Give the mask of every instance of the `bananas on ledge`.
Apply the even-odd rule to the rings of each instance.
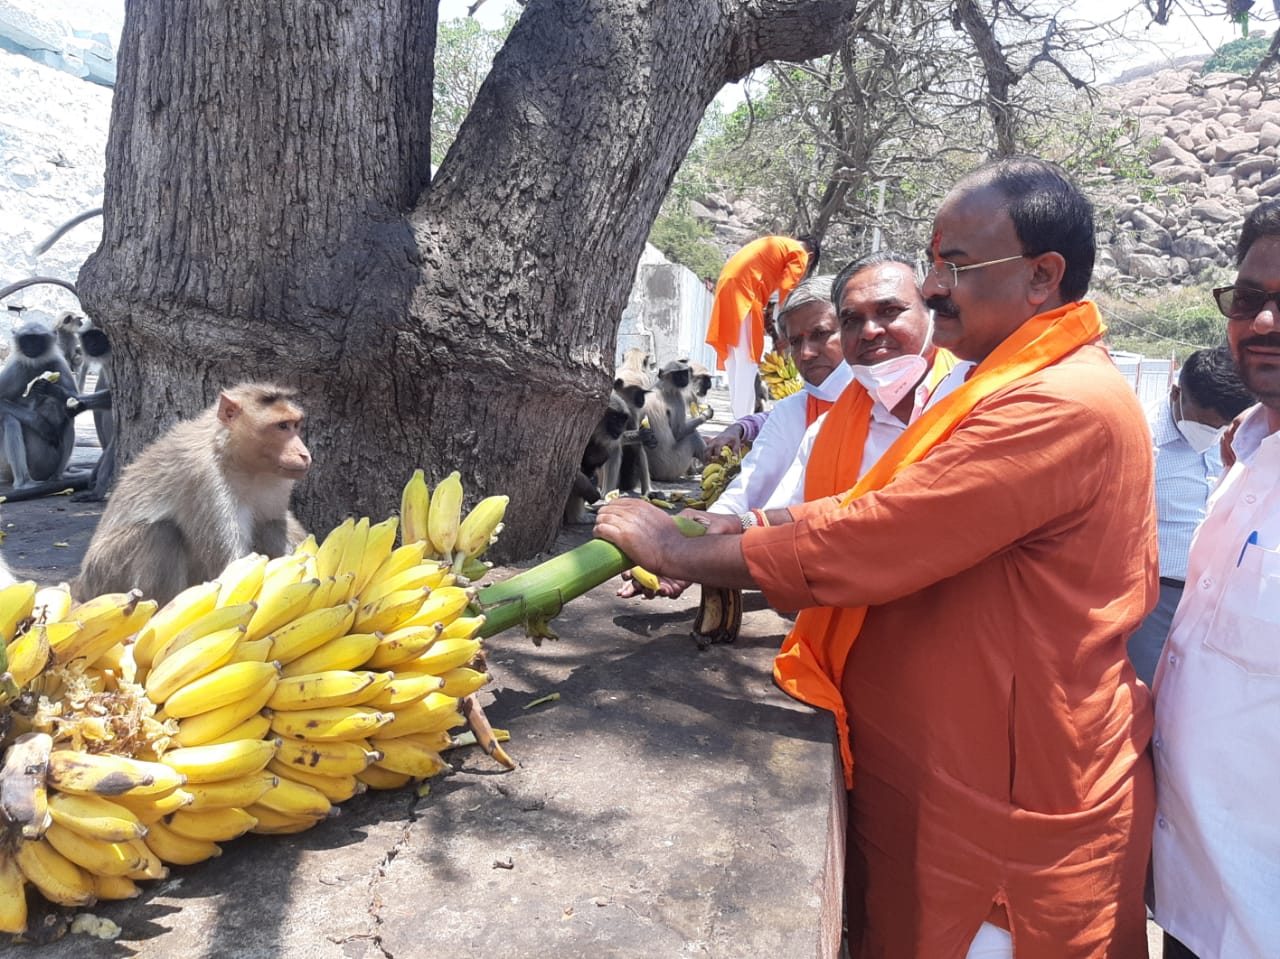
[[[454,472],[429,493],[421,470],[404,489],[401,516],[374,523],[367,518],[349,518],[320,540],[310,536],[290,554],[272,560],[255,553],[230,563],[216,581],[190,586],[162,608],[135,591],[73,603],[65,586],[40,589],[28,581],[0,589],[0,703],[11,719],[0,731],[0,932],[23,933],[30,893],[67,907],[138,895],[138,881],[165,877],[169,865],[188,865],[221,855],[222,845],[246,833],[297,833],[337,813],[334,806],[368,789],[394,788],[436,775],[447,766],[440,753],[454,744],[450,731],[480,710],[473,696],[488,680],[477,635],[486,620],[471,609],[476,592],[467,579],[488,573],[480,557],[499,532],[508,497],[488,496],[464,517],[461,478]],[[489,755],[511,762],[494,743]]]

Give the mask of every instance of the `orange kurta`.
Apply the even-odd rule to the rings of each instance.
[[[763,353],[763,309],[773,292],[778,291],[780,304],[804,276],[808,261],[807,251],[800,241],[784,236],[765,236],[745,245],[725,264],[717,283],[706,341],[717,353],[717,369],[723,369],[730,349],[739,343],[744,319],[749,313],[751,357],[757,364]]]
[[[791,508],[796,523],[748,531],[743,548],[753,576],[774,608],[869,607],[839,681],[858,767],[850,802],[850,926],[854,956],[894,959],[960,959],[995,903],[1005,907],[1018,959],[1120,959],[1146,955],[1143,895],[1153,809],[1151,769],[1145,752],[1151,729],[1150,698],[1128,664],[1124,644],[1157,595],[1150,439],[1137,401],[1100,346],[1089,345],[984,397],[943,442],[888,483],[843,507],[833,498]]]

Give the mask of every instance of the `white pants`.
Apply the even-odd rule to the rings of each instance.
[[[1011,937],[1009,932],[989,923],[983,923],[970,946],[966,959],[1012,959],[1013,955]]]
[[[730,397],[731,416],[735,420],[754,412],[756,399],[755,382],[758,367],[751,354],[750,341],[750,310],[740,322],[739,340],[736,346],[730,348],[725,361],[726,375]]]

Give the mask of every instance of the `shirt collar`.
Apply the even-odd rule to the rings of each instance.
[[[1153,415],[1148,418],[1151,425],[1153,440],[1157,446],[1164,446],[1180,442],[1190,447],[1181,433],[1178,429],[1172,413],[1172,405],[1167,395],[1161,400]]]
[[[1248,413],[1236,431],[1231,444],[1238,460],[1245,462],[1251,460],[1263,443],[1275,435],[1269,431],[1266,408],[1258,403]]]

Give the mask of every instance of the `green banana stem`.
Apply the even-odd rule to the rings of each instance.
[[[499,583],[480,589],[476,601],[487,619],[477,635],[487,638],[521,624],[531,636],[551,635],[545,624],[562,610],[564,605],[635,565],[619,548],[604,540],[594,539],[586,543]],[[705,535],[706,527],[687,518],[675,517],[676,525],[686,537]]]

